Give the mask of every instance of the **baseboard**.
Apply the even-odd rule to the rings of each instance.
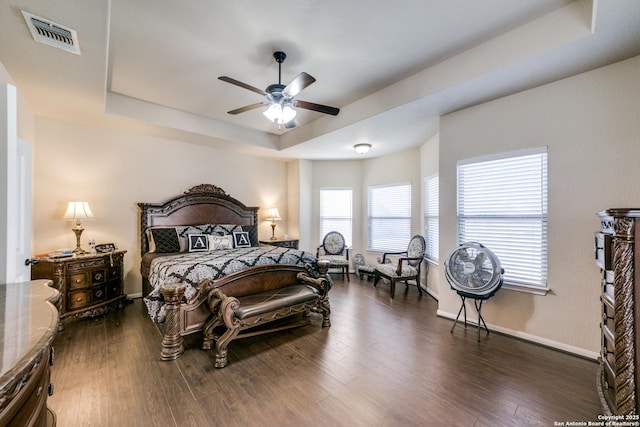
[[[518,331],[486,323],[491,332],[495,332],[553,349],[568,353],[591,360],[597,360],[599,356],[599,352],[594,352],[548,339]],[[437,316],[455,320],[456,315],[448,312],[437,310]],[[474,327],[477,325],[477,318],[472,318],[468,316],[467,319],[467,323]]]
[[[138,292],[138,293],[127,294],[127,299],[131,300],[133,299],[142,298],[142,292]]]
[[[437,294],[428,288],[421,286],[422,290],[426,292],[429,295],[435,300],[438,301],[438,294]]]

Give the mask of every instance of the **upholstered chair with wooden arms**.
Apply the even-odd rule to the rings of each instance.
[[[342,273],[346,276],[347,281],[349,281],[349,252],[343,235],[336,231],[331,231],[324,236],[322,245],[318,246],[316,256],[320,260],[326,260],[330,262],[329,268],[333,268],[340,269]]]
[[[376,265],[374,283],[376,287],[381,277],[390,281],[390,296],[394,299],[396,282],[403,281],[408,288],[408,280],[415,280],[420,295],[422,295],[422,290],[420,285],[421,267],[423,262],[426,249],[426,243],[424,237],[417,235],[412,237],[406,251],[398,252],[390,252],[384,253],[380,263]],[[397,262],[389,262],[388,256],[398,256]]]

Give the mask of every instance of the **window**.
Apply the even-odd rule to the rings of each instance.
[[[411,184],[400,184],[398,185],[369,187],[368,192],[368,245],[370,250],[381,251],[401,251],[406,250],[411,236]]]
[[[526,289],[541,293],[547,291],[547,151],[545,147],[514,153],[507,153],[480,159],[472,159],[458,162],[457,168],[458,204],[458,243],[473,241],[481,243],[493,251],[500,260],[505,271],[504,275],[505,287],[516,289]]]
[[[352,188],[320,188],[320,243],[326,234],[331,231],[338,231],[344,236],[347,247],[352,247]]]
[[[429,259],[437,262],[439,259],[439,176],[436,175],[425,179],[425,200],[424,223],[424,233],[426,244],[426,251],[425,256]]]

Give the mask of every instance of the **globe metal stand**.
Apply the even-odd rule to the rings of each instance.
[[[468,294],[458,291],[457,292],[461,299],[462,303],[450,332],[452,334],[456,326],[461,313],[464,311],[464,324],[465,330],[467,327],[467,316],[466,303],[465,305],[466,298],[472,298],[474,301],[474,306],[475,306],[478,318],[477,323],[477,342],[481,341],[480,340],[480,331],[482,326],[486,330],[488,335],[490,332],[481,314],[482,304],[485,300],[491,297],[495,292],[490,295],[483,296]]]

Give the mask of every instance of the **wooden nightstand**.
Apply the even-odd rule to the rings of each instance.
[[[271,240],[260,240],[259,243],[294,249],[298,249],[299,239],[291,239],[277,238],[279,239]]]
[[[123,291],[123,261],[126,250],[117,250],[111,253],[88,254],[65,258],[39,258],[37,264],[31,266],[31,279],[49,279],[53,281],[53,287],[59,291],[61,296],[58,306],[59,316],[62,324],[62,320],[67,317],[94,317],[105,313],[111,306],[115,305],[122,309],[126,296]]]

